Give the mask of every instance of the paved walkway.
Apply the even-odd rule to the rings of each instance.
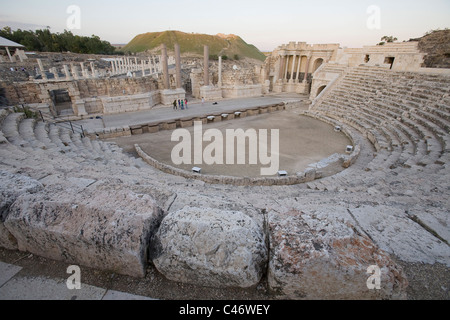
[[[225,113],[242,109],[247,109],[260,106],[270,105],[282,102],[306,101],[309,98],[305,95],[283,93],[285,94],[272,94],[258,97],[235,99],[226,99],[217,101],[217,105],[213,105],[214,101],[209,101],[202,104],[201,101],[195,100],[188,104],[188,110],[173,110],[173,107],[159,105],[149,110],[109,115],[105,115],[100,119],[90,119],[77,121],[76,123],[82,125],[85,130],[93,131],[97,129],[119,127],[126,125],[130,126],[155,122],[172,120],[189,117],[202,116],[212,114]]]
[[[131,294],[97,287],[81,283],[80,289],[69,289],[67,283],[70,273],[67,279],[52,278],[41,276],[24,276],[20,274],[22,267],[12,264],[0,262],[0,300],[155,300],[150,298]],[[74,284],[76,280],[68,282]]]

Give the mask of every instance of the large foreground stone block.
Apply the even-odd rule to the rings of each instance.
[[[270,288],[276,293],[283,297],[290,299],[399,299],[406,298],[406,288],[408,283],[402,270],[388,255],[379,249],[372,241],[343,219],[304,213],[296,210],[281,212],[269,211],[270,254],[268,280]],[[370,266],[378,266],[381,271],[381,289],[368,290],[367,281],[371,275],[366,272]]]
[[[87,189],[81,192],[76,192],[66,187],[59,190],[49,190],[33,195],[24,195],[18,198],[10,208],[10,212],[5,222],[6,227],[18,241],[19,250],[30,252],[39,256],[137,277],[141,277],[145,275],[149,239],[162,219],[162,213],[152,197],[146,194],[139,194],[123,189],[109,190]]]
[[[155,239],[152,243],[154,257],[153,261],[157,269],[169,279],[175,281],[213,287],[250,287],[257,284],[261,279],[267,260],[267,248],[263,231],[250,217],[239,211],[230,211],[208,208],[185,207],[180,210],[172,213],[165,217]]]
[[[18,174],[14,174],[6,171],[0,170],[0,247],[2,247],[11,250],[18,250],[17,241],[14,237],[4,225],[4,223],[9,213],[11,205],[15,202],[18,197],[23,194],[30,194],[35,193],[43,189],[42,184],[35,180],[29,177]]]

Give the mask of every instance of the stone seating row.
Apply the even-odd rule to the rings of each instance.
[[[416,163],[422,165],[438,163],[444,163],[440,159],[448,148],[448,131],[449,127],[447,108],[446,104],[439,104],[441,98],[448,90],[448,86],[444,89],[432,91],[446,80],[432,75],[419,75],[408,73],[393,72],[375,68],[359,67],[347,73],[341,83],[329,93],[315,109],[327,113],[333,112],[333,117],[346,119],[351,122],[348,118],[349,113],[358,121],[353,120],[353,124],[369,137],[369,133],[374,126],[382,127],[387,126],[380,131],[387,139],[389,145],[388,150],[398,152],[393,148],[400,144],[407,147],[400,151],[399,162],[404,164],[409,155],[413,156],[408,159],[408,165]],[[375,138],[373,142],[378,150],[382,139],[372,132]],[[420,88],[420,92],[409,94],[411,88]],[[389,86],[389,82],[396,82],[396,86]],[[414,149],[414,154],[410,154]]]
[[[1,131],[8,142],[20,148],[25,152],[32,153],[38,149],[45,150],[50,153],[55,154],[67,154],[68,156],[85,158],[89,160],[115,161],[123,164],[134,165],[134,160],[123,154],[121,149],[117,145],[110,143],[97,140],[92,140],[86,137],[83,138],[78,134],[54,124],[48,124],[35,119],[26,119],[24,113],[16,113],[12,112],[4,116],[1,123]]]

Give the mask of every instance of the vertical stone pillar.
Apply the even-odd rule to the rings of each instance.
[[[115,67],[114,60],[112,60],[111,63],[111,75],[115,74]]]
[[[169,88],[170,90],[170,85],[169,76],[168,65],[167,48],[165,44],[162,44],[162,48],[161,51],[162,55],[161,59],[163,69],[163,73],[164,89],[168,90]]]
[[[297,68],[296,77],[295,81],[298,82],[300,77],[300,73],[301,59],[301,55],[299,55],[298,64]]]
[[[84,63],[82,62],[80,63],[81,69],[81,71],[82,77],[87,78],[89,78],[89,74],[85,71],[87,71],[84,66]]]
[[[296,56],[294,53],[292,63],[291,73],[290,82],[292,83],[294,82],[294,78],[295,64]]]
[[[218,73],[219,73],[218,78],[218,87],[221,88],[222,86],[222,56],[219,56],[219,60]]]
[[[156,62],[154,57],[152,57],[154,56],[150,57],[151,61],[151,72],[152,74],[157,73],[156,66]]]
[[[92,73],[92,77],[95,78],[96,78],[96,72],[95,67],[93,62],[90,62],[90,65]]]
[[[59,80],[59,76],[58,71],[56,67],[55,67],[51,69],[51,71],[54,75],[55,80]]]
[[[311,58],[309,56],[307,59],[306,65],[305,74],[303,82],[306,82],[307,80],[309,68],[309,66]]]
[[[141,65],[142,73],[142,77],[145,77],[145,65],[144,60],[141,60]]]
[[[279,71],[278,78],[282,80],[283,80],[284,74],[284,67],[286,59],[286,56],[284,55],[282,55],[280,61]]]
[[[66,78],[66,80],[72,80],[71,74],[70,73],[68,65],[64,65],[64,71]]]
[[[175,43],[174,47],[175,49],[176,70],[176,88],[182,88],[181,69],[181,62],[180,47],[178,43]]]
[[[37,59],[38,64],[42,78],[43,79],[45,79],[46,81],[47,77],[43,66],[41,59]]]
[[[283,79],[286,80],[287,80],[287,76],[289,61],[289,57],[290,56],[286,55],[285,63],[286,63],[284,74],[284,75]]]
[[[205,86],[209,86],[209,46],[204,45],[204,84]]]
[[[151,76],[153,74],[152,65],[151,57],[148,58],[148,63],[150,74]]]
[[[78,80],[79,78],[78,71],[76,67],[77,66],[74,66],[73,64],[71,65],[72,75],[75,80]]]
[[[282,63],[282,58],[280,55],[279,57],[275,64],[275,70],[273,80],[273,84],[275,84],[279,78],[280,69],[281,61]]]

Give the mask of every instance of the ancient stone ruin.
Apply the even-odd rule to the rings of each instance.
[[[262,63],[247,61],[210,61],[206,46],[204,58],[180,57],[179,48],[174,48],[174,57],[163,47],[161,56],[92,58],[88,61],[51,62],[51,58],[26,59],[37,68],[26,81],[0,81],[3,106],[0,111],[0,246],[9,250],[18,250],[44,257],[136,277],[145,277],[147,266],[152,265],[169,280],[215,288],[250,288],[266,282],[271,297],[293,299],[406,299],[409,279],[405,270],[411,263],[450,265],[449,229],[450,151],[450,70],[422,68],[424,55],[413,42],[342,50],[338,44],[311,45],[293,42],[279,47]],[[249,108],[238,105],[229,118],[204,112],[198,121],[232,121],[235,117],[274,112],[288,112],[291,117],[311,117],[327,123],[348,136],[352,143],[349,153],[338,158],[342,171],[326,176],[324,167],[319,165],[302,172],[288,172],[286,176],[253,179],[203,176],[197,173],[177,171],[160,165],[136,146],[139,157],[132,157],[106,138],[135,135],[192,126],[194,119],[172,118],[168,120],[96,130],[78,130],[77,121],[114,114],[164,108],[171,111],[172,101],[188,97],[200,106],[202,98],[206,101],[296,94],[294,101]],[[372,265],[381,271],[381,289],[370,289],[367,284]],[[61,115],[73,122],[72,128],[60,119]]]

